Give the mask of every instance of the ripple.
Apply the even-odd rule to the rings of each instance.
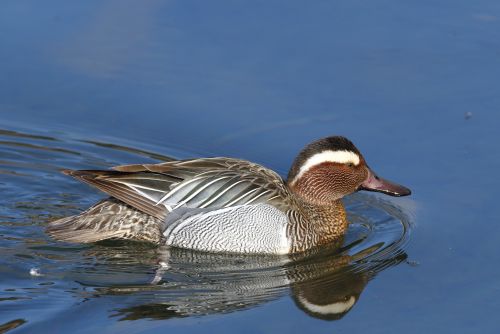
[[[271,256],[212,254],[180,249],[171,249],[138,243],[109,241],[93,245],[70,245],[54,242],[44,234],[43,229],[48,221],[78,212],[104,195],[61,175],[58,170],[65,168],[105,168],[110,166],[148,159],[166,161],[173,159],[167,155],[155,152],[164,152],[167,148],[142,149],[125,145],[119,140],[115,143],[36,133],[32,134],[12,129],[0,130],[0,186],[4,195],[0,204],[4,208],[0,217],[0,247],[3,255],[0,261],[0,274],[4,279],[0,286],[3,291],[18,291],[15,296],[5,297],[5,302],[14,302],[20,307],[35,300],[41,303],[60,303],[61,307],[75,300],[98,304],[105,300],[112,305],[110,316],[119,320],[152,319],[164,319],[241,311],[281,298],[291,297],[297,307],[310,316],[326,320],[340,319],[355,306],[368,282],[384,270],[406,260],[405,246],[411,229],[410,219],[398,205],[381,197],[359,193],[348,197],[345,201],[351,225],[341,247],[328,247],[304,254],[287,256]],[[39,269],[43,276],[29,275],[31,267]],[[192,155],[186,151],[179,155]],[[57,298],[45,299],[55,294]]]
[[[23,319],[17,319],[10,321],[3,324],[0,324],[0,333],[5,333],[18,327],[26,323],[27,321]]]

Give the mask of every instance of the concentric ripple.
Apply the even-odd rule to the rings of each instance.
[[[0,326],[33,326],[57,313],[59,317],[70,317],[81,307],[91,304],[116,320],[163,319],[239,311],[290,295],[299,309],[314,317],[324,319],[339,319],[354,307],[367,283],[383,270],[406,259],[404,248],[411,226],[408,216],[396,205],[377,196],[356,194],[345,200],[351,224],[342,246],[322,249],[313,253],[291,256],[253,256],[212,254],[126,242],[106,242],[94,245],[72,245],[55,242],[44,234],[44,228],[49,221],[78,212],[104,195],[59,173],[60,168],[106,168],[113,165],[142,161],[164,161],[172,159],[155,151],[188,156],[189,152],[168,151],[164,148],[150,147],[115,139],[110,142],[80,139],[61,133],[30,133],[9,127],[0,131],[0,189],[3,196],[0,200],[0,278]]]

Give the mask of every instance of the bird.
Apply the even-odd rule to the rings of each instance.
[[[116,166],[109,170],[61,170],[65,174],[69,175],[102,191],[110,196],[79,214],[59,219],[48,224],[46,232],[56,240],[73,243],[93,243],[108,239],[124,239],[208,252],[260,254],[290,254],[303,252],[337,242],[344,236],[348,227],[346,212],[341,199],[345,196],[360,190],[380,192],[393,196],[406,196],[411,194],[411,189],[379,177],[367,164],[361,153],[350,140],[342,136],[329,136],[314,141],[305,146],[296,157],[285,180],[276,172],[259,164],[242,159],[219,157],[177,160],[154,164],[137,164]]]

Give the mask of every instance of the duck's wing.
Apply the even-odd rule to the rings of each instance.
[[[278,174],[262,166],[244,160],[225,158],[198,159],[168,162],[159,164],[148,164],[119,166],[110,171],[92,170],[66,170],[65,173],[93,186],[141,211],[158,218],[164,218],[167,213],[184,206],[189,208],[212,209],[251,204],[264,203],[274,204],[278,207],[289,200],[289,191]]]

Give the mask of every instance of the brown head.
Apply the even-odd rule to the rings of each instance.
[[[359,150],[347,138],[339,136],[333,136],[318,140],[309,144],[299,153],[292,166],[287,178],[287,184],[294,193],[306,201],[318,205],[328,205],[347,195],[360,190],[377,191],[393,196],[406,196],[412,192],[405,187],[379,177],[369,168]]]

